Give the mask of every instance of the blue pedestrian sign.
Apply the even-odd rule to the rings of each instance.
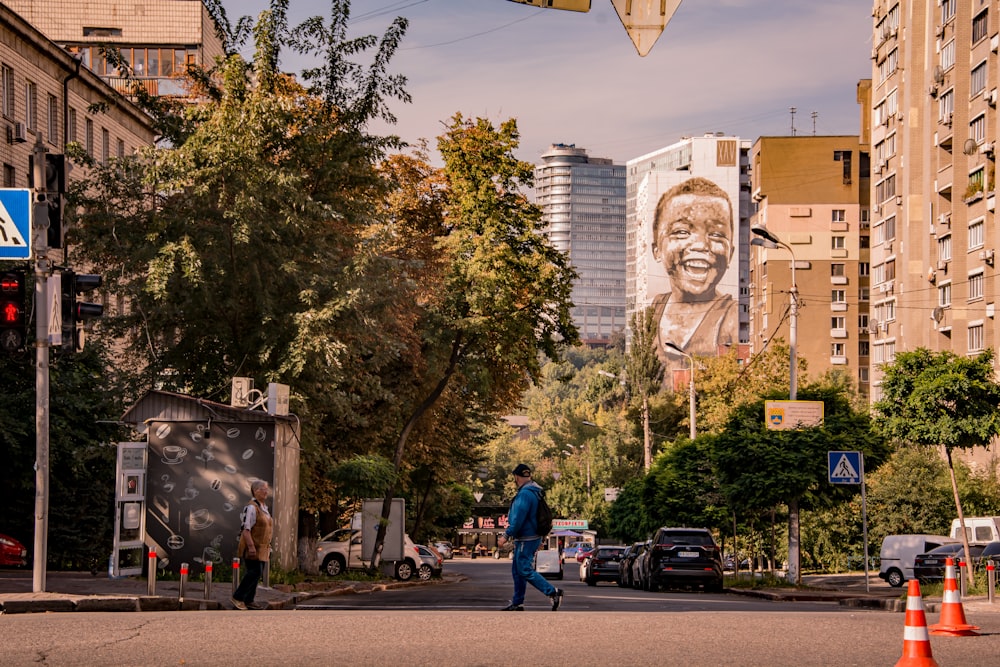
[[[861,484],[863,471],[861,453],[856,451],[828,451],[829,483],[834,484]]]
[[[0,189],[0,260],[7,259],[25,260],[31,258],[31,189]]]

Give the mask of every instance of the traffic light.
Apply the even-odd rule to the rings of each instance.
[[[8,353],[18,351],[23,347],[26,337],[25,302],[25,271],[9,271],[0,274],[0,349]]]
[[[47,245],[51,248],[62,248],[64,241],[63,218],[63,198],[66,188],[66,163],[64,154],[56,154],[46,153],[45,183],[46,201],[48,208],[48,216]],[[33,179],[34,171],[34,156],[29,154],[29,187],[34,187]]]
[[[101,304],[79,301],[77,297],[100,287],[102,283],[102,276],[91,274],[79,274],[68,270],[61,273],[62,292],[62,321],[63,349],[68,352],[79,352],[84,349],[85,339],[84,323],[88,320],[103,317],[103,308]]]

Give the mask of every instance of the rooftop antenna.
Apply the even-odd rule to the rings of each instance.
[[[816,121],[818,117],[818,111],[811,111],[812,125],[812,135],[816,137]]]
[[[795,136],[796,134],[795,124],[794,123],[795,119],[796,107],[792,106],[794,107],[789,107],[791,116],[791,136]]]

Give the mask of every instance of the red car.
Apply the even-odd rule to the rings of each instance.
[[[20,567],[27,565],[27,549],[17,540],[4,534],[0,534],[0,566],[7,566]]]
[[[591,544],[581,545],[578,550],[576,555],[576,559],[578,563],[582,563],[595,550],[595,546]]]

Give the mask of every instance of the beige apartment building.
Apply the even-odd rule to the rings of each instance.
[[[831,369],[841,369],[854,379],[863,394],[868,392],[870,347],[869,320],[869,219],[868,215],[869,161],[868,147],[856,136],[786,136],[758,138],[750,152],[752,198],[758,207],[750,220],[751,229],[762,225],[786,247],[768,248],[752,244],[750,256],[750,354],[761,353],[772,339],[780,338],[791,344],[790,332],[793,275],[798,296],[797,327],[797,358],[807,362],[808,377],[815,378]],[[859,86],[859,101],[866,110],[867,82]]]
[[[40,135],[50,153],[62,153],[66,142],[79,141],[96,159],[103,160],[131,153],[141,146],[151,145],[154,140],[151,119],[137,107],[120,98],[108,84],[86,68],[76,59],[4,4],[0,4],[0,121],[3,133],[0,143],[0,160],[3,170],[3,188],[28,188],[28,162],[35,142]]]
[[[116,46],[132,69],[133,77],[143,85],[150,94],[183,97],[188,93],[179,77],[188,64],[211,65],[217,57],[224,55],[224,49],[213,22],[202,0],[92,0],[85,2],[74,0],[3,0],[5,4],[55,42],[79,56],[85,65],[122,93],[126,91],[125,79],[117,69],[108,65],[101,50],[102,45]]]
[[[936,351],[949,350],[961,355],[975,354],[997,343],[995,304],[998,291],[995,250],[1000,239],[996,229],[996,141],[998,134],[997,96],[998,28],[997,3],[983,0],[916,0],[905,4],[895,0],[880,0],[873,5],[872,174],[871,305],[872,399],[879,398],[879,363],[892,361],[896,352],[923,347]]]

